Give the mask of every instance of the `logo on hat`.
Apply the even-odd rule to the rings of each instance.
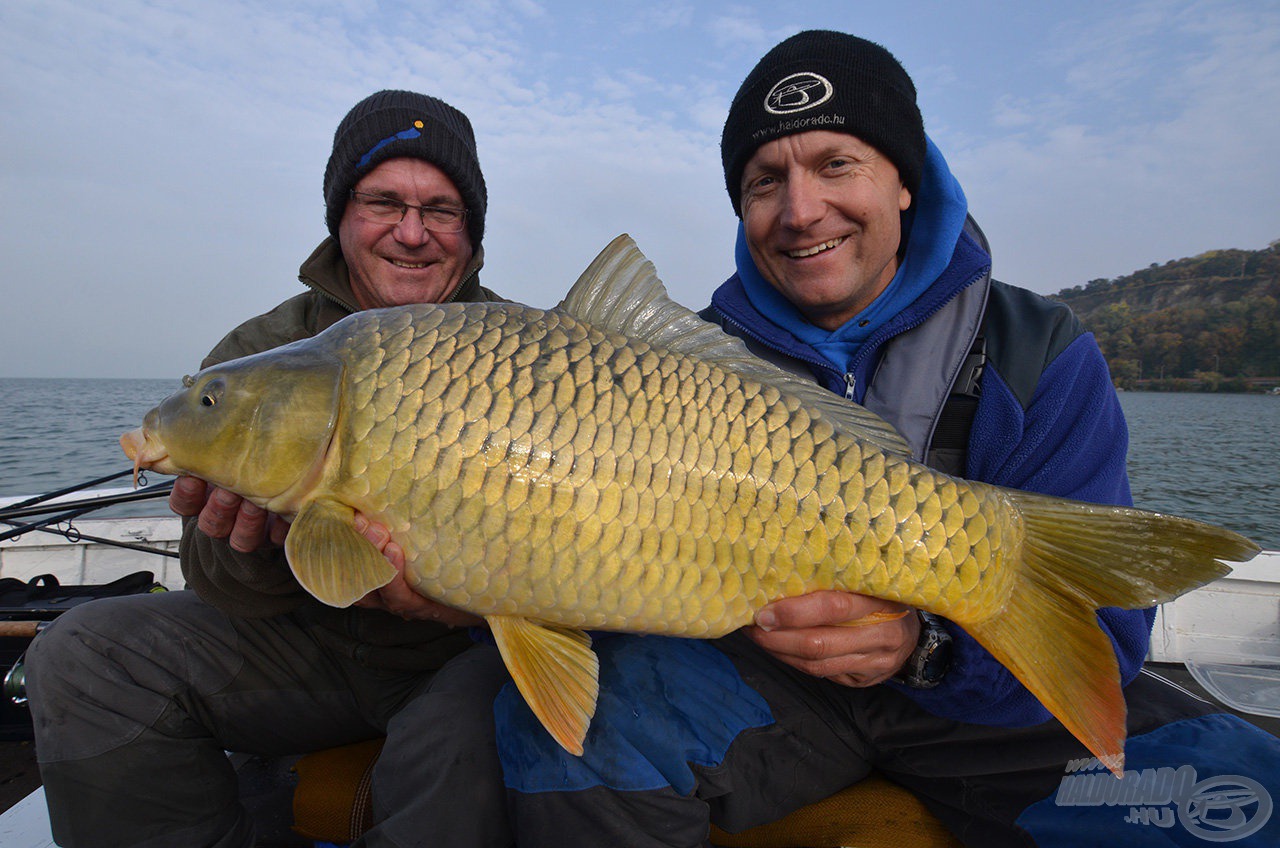
[[[361,158],[357,163],[356,168],[361,170],[369,162],[375,153],[387,145],[399,140],[406,140],[420,138],[424,124],[422,120],[415,120],[411,127],[379,141],[367,152]]]
[[[834,92],[832,85],[824,76],[810,72],[800,72],[786,76],[776,83],[766,96],[764,103],[765,108],[770,114],[784,115],[802,111],[818,106],[830,99]]]

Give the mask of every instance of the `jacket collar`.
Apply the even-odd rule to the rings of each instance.
[[[859,353],[856,368],[859,385],[865,386],[865,377],[879,347],[891,338],[924,322],[961,291],[990,272],[991,260],[985,245],[985,237],[969,217],[959,238],[947,267],[924,293],[909,306],[883,325],[867,342]],[[843,378],[835,367],[814,348],[758,311],[747,296],[740,279],[736,273],[713,293],[711,306],[757,341],[792,358],[806,362],[818,372],[828,374],[826,382],[834,389]]]

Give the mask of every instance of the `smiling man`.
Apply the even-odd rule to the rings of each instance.
[[[309,290],[242,324],[226,336],[201,364],[202,368],[314,335],[356,310],[417,303],[496,300],[496,295],[479,285],[487,191],[476,153],[472,127],[465,115],[436,98],[405,91],[379,91],[355,105],[339,125],[324,177],[326,220],[330,234],[301,266],[299,278]],[[237,552],[255,551],[270,531],[276,544],[283,541],[284,528],[257,507],[226,491],[207,492],[201,480],[180,478],[169,503],[181,515],[199,515],[199,530],[213,538],[226,539]],[[405,604],[417,604],[417,597],[403,590],[397,594]]]
[[[363,177],[352,190],[339,226],[339,242],[347,267],[353,296],[360,309],[368,309],[449,300],[468,270],[474,255],[471,238],[465,228],[467,210],[451,179],[439,167],[423,159],[400,157],[383,162]]]
[[[446,844],[458,842],[418,790],[431,780],[431,760],[466,735],[467,715],[457,715],[448,698],[431,698],[435,671],[471,643],[465,631],[451,628],[476,620],[417,595],[399,579],[350,609],[331,609],[310,598],[292,577],[280,546],[286,525],[248,502],[191,477],[176,481],[170,504],[185,520],[180,563],[190,590],[107,600],[82,606],[43,633],[31,650],[28,676],[41,770],[55,838],[60,846],[246,847],[256,844],[255,826],[238,801],[237,783],[223,750],[270,755],[300,753],[385,735],[390,740],[373,779],[378,821],[362,845],[413,845],[428,828]],[[202,368],[315,335],[355,311],[399,304],[498,299],[479,284],[487,195],[469,119],[434,97],[406,91],[381,91],[356,104],[338,126],[323,183],[329,235],[302,265],[299,278],[308,290],[233,329],[205,359]],[[445,803],[467,806],[501,779],[464,783]],[[369,536],[386,545],[385,530],[372,526]],[[483,830],[484,823],[463,822],[467,834]]]
[[[747,246],[752,260],[768,282],[815,326],[833,332],[867,308],[890,284],[898,269],[897,252],[901,239],[901,214],[908,209],[913,197],[892,160],[854,135],[818,130],[767,142],[751,157],[741,180],[745,187],[741,200]]]
[[[941,151],[927,139],[910,76],[885,48],[845,33],[809,30],[787,39],[768,52],[747,76],[730,105],[721,145],[726,184],[739,224],[733,276],[716,290],[703,316],[743,339],[754,352],[877,412],[903,433],[915,458],[953,475],[1078,500],[1128,505],[1125,422],[1102,353],[1067,307],[991,278],[992,254]],[[503,689],[493,711],[512,824],[521,847],[614,845],[691,848],[707,844],[709,822],[731,832],[770,822],[878,772],[915,793],[968,846],[1163,844],[1166,833],[1136,832],[1121,809],[1083,811],[1054,803],[1055,790],[1089,755],[1001,663],[956,624],[899,604],[840,591],[822,591],[775,601],[758,612],[754,625],[713,642],[614,635],[596,640],[602,693],[582,757],[567,755],[541,728],[518,694]],[[1130,762],[1175,768],[1190,763],[1203,774],[1275,775],[1277,741],[1141,672],[1154,611],[1105,609],[1097,617],[1112,641],[1127,696]],[[1268,751],[1268,766],[1216,758],[1208,738],[1218,750]],[[880,833],[877,843],[908,836]]]

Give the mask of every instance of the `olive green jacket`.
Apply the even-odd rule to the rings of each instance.
[[[182,570],[188,585],[207,602],[233,616],[261,618],[290,614],[304,626],[317,626],[316,636],[369,665],[407,670],[436,668],[469,643],[466,633],[432,622],[406,621],[385,612],[355,608],[335,609],[319,603],[304,591],[290,571],[281,548],[270,546],[248,554],[233,551],[225,540],[211,538],[197,528],[195,518],[185,519],[180,549]],[[202,368],[313,336],[357,310],[345,262],[337,243],[328,237],[301,266],[299,278],[309,289],[228,332],[203,361]],[[483,263],[483,251],[478,249],[451,301],[497,301],[502,299],[479,284],[478,273]]]

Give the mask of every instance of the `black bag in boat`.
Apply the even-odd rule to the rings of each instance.
[[[106,584],[78,585],[62,585],[53,574],[39,575],[26,582],[13,578],[0,578],[0,621],[29,620],[51,620],[71,607],[94,599],[164,590],[163,585],[156,582],[153,571],[138,571]]]
[[[30,739],[32,735],[31,717],[25,703],[25,690],[22,660],[24,652],[39,628],[74,606],[100,598],[166,590],[151,571],[139,571],[105,584],[81,585],[62,585],[53,574],[40,575],[28,581],[11,578],[0,579],[0,677],[4,678],[0,690],[0,740]]]

